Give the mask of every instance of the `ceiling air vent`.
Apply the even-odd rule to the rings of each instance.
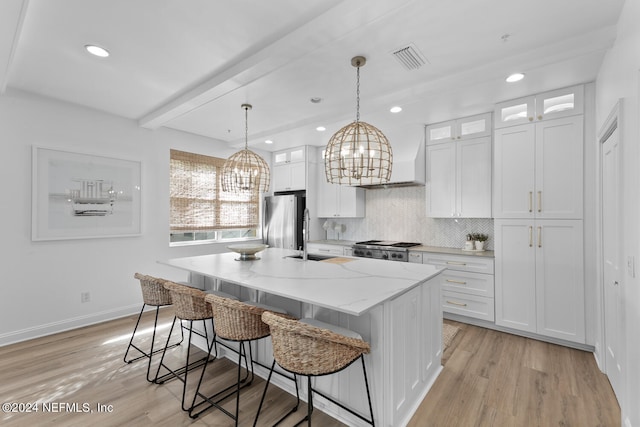
[[[409,70],[413,70],[418,69],[427,63],[427,62],[423,55],[419,51],[413,43],[398,49],[392,51],[393,56],[400,62],[405,69]]]

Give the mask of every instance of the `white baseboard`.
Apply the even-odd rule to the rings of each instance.
[[[130,315],[139,313],[141,307],[140,303],[116,309],[105,311],[63,320],[7,333],[0,335],[0,347],[28,340],[45,336],[111,320]]]

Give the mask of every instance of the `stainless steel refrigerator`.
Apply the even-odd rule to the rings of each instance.
[[[303,215],[305,207],[305,192],[292,192],[294,193],[281,194],[265,197],[263,207],[263,237],[264,243],[272,247],[291,249],[297,250],[301,248],[303,244]]]

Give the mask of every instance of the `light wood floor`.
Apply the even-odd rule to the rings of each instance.
[[[449,322],[462,328],[444,354],[444,369],[412,420],[409,426],[620,426],[620,411],[606,377],[599,372],[591,354],[468,325]],[[63,412],[64,405],[56,412],[43,412],[41,404],[38,413],[0,413],[0,426],[60,425],[65,426],[185,426],[233,426],[232,420],[216,410],[210,410],[194,421],[179,409],[182,383],[173,381],[163,385],[150,384],[144,378],[146,371],[146,361],[124,364],[122,357],[135,321],[134,316],[0,348],[0,403],[9,402],[23,403],[40,402],[86,405],[94,412],[88,413]],[[294,403],[295,398],[271,386],[258,425],[270,425]],[[252,425],[265,382],[259,378],[242,393],[240,425]],[[208,367],[205,382],[233,382],[236,365],[220,359]],[[329,426],[343,425],[318,411],[314,411],[314,425]],[[304,406],[281,425],[292,426],[304,413]],[[162,324],[170,321],[173,314],[170,308],[162,310]],[[171,350],[174,361],[185,353],[184,345]],[[112,412],[98,413],[98,404],[112,405]],[[231,400],[226,407],[231,410],[234,404]]]

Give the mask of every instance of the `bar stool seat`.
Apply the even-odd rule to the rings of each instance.
[[[143,298],[143,304],[139,314],[129,343],[123,359],[125,363],[131,363],[146,357],[148,360],[146,377],[149,382],[154,381],[149,376],[153,355],[162,351],[162,348],[154,350],[155,338],[156,334],[159,311],[161,307],[172,305],[172,300],[169,291],[164,288],[165,280],[157,277],[135,273],[134,278],[138,280],[140,284]],[[155,316],[152,333],[150,348],[148,351],[142,349],[137,345],[134,342],[140,321],[146,306],[155,306]],[[128,359],[128,355],[132,348],[136,350],[140,355],[136,357]],[[168,347],[173,347],[181,344],[184,338],[181,327],[181,337],[180,341]],[[175,315],[173,322],[176,321]]]
[[[269,325],[272,340],[274,360],[265,387],[254,423],[256,425],[269,385],[271,377],[276,363],[285,370],[296,375],[301,375],[307,377],[307,390],[308,396],[307,415],[295,425],[306,421],[310,427],[313,408],[313,398],[314,392],[368,423],[374,426],[374,418],[364,358],[364,354],[370,353],[370,345],[355,332],[313,319],[292,320],[266,311],[262,316],[262,321]],[[332,398],[312,388],[311,383],[311,377],[333,374],[345,369],[358,359],[361,359],[370,415],[369,419]],[[295,411],[295,409],[288,412],[283,419]]]
[[[254,364],[250,342],[269,336],[269,327],[262,320],[262,314],[267,310],[277,311],[282,315],[287,315],[284,310],[259,303],[249,301],[243,302],[227,298],[214,294],[207,294],[204,299],[210,304],[213,313],[216,337],[238,343],[237,379],[235,383],[212,395],[206,396],[200,392],[206,366],[202,373],[190,412],[191,418],[196,418],[203,412],[211,408],[217,408],[235,421],[235,425],[238,426],[238,419],[241,389],[251,384],[254,378]],[[221,406],[220,402],[234,395],[236,396],[235,414],[230,412]],[[241,380],[242,361],[244,357],[247,375]],[[249,357],[247,358],[246,342],[249,346]],[[197,397],[202,400],[196,404]]]
[[[207,329],[207,322],[208,320],[213,334],[210,348],[215,346],[216,341],[213,316],[210,305],[205,300],[206,293],[202,290],[185,285],[169,281],[165,281],[164,286],[170,293],[175,310],[176,317],[183,321],[188,321],[189,326],[186,328],[189,332],[187,352],[184,366],[178,369],[173,369],[168,366],[164,362],[166,351],[169,347],[169,340],[164,348],[154,381],[156,384],[161,384],[170,379],[177,379],[183,382],[182,398],[181,403],[183,411],[187,411],[191,408],[185,406],[185,398],[189,371],[205,365],[208,361],[210,357],[210,351],[203,357],[190,363],[190,356],[192,337],[195,334],[205,339],[208,346],[210,341]],[[204,333],[194,329],[193,321],[202,321]],[[168,373],[160,375],[161,368],[164,368]]]

